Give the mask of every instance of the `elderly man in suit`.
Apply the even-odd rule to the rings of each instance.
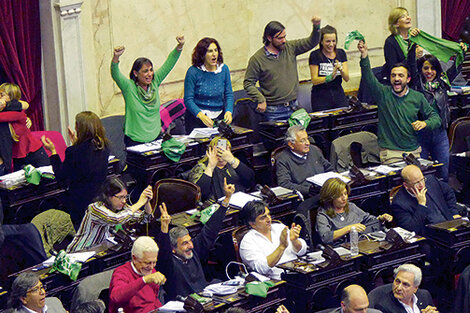
[[[458,214],[455,194],[449,185],[436,179],[433,175],[424,176],[419,167],[412,165],[408,165],[402,170],[401,175],[403,179],[403,186],[394,197],[391,207],[392,213],[396,220],[397,225],[410,231],[413,231],[420,235],[424,235],[425,225],[437,223],[462,217]]]
[[[39,313],[64,313],[66,312],[62,304],[59,299],[52,297],[46,297],[46,290],[36,274],[30,272],[26,272],[19,275],[13,282],[9,300],[8,303],[8,307],[14,310],[11,312],[20,313],[30,313],[34,312]]]
[[[420,268],[412,264],[403,264],[394,270],[395,277],[393,283],[378,287],[369,293],[370,305],[372,307],[380,310],[384,313],[406,313],[410,312],[429,313],[438,313],[437,308],[433,306],[431,294],[426,290],[418,288],[421,282],[422,277],[422,273]]]

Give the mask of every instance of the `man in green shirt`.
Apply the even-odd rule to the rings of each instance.
[[[257,104],[257,111],[263,113],[266,120],[287,120],[297,105],[296,99],[299,82],[297,70],[296,56],[304,53],[314,48],[319,42],[319,33],[321,18],[314,16],[312,19],[313,27],[312,34],[308,37],[303,39],[286,41],[286,29],[280,22],[274,21],[269,22],[265,28],[263,37],[264,47],[260,48],[250,59],[247,68],[244,81],[244,88],[248,94]],[[257,89],[256,84],[259,80],[260,90]]]
[[[378,82],[371,70],[367,46],[364,41],[359,41],[358,48],[361,54],[360,64],[362,73],[362,78],[374,99],[378,104],[378,144],[380,148],[380,158],[382,163],[387,164],[402,160],[403,153],[412,153],[417,156],[421,153],[421,148],[418,142],[417,132],[425,128],[434,129],[438,127],[441,123],[439,115],[435,112],[422,94],[409,88],[408,84],[411,78],[407,67],[402,63],[398,63],[392,67],[390,77],[391,86],[385,86]]]

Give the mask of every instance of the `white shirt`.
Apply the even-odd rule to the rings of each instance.
[[[411,307],[407,305],[401,301],[399,299],[399,303],[403,306],[407,313],[419,313],[421,312],[417,305],[417,303],[418,299],[417,299],[416,295],[413,295],[413,303],[412,307]]]
[[[240,255],[244,263],[250,267],[253,270],[259,273],[270,277],[271,278],[280,279],[280,275],[283,271],[282,269],[274,267],[269,267],[267,261],[267,256],[273,253],[280,243],[280,237],[281,233],[286,226],[281,223],[276,223],[271,225],[271,234],[272,242],[266,237],[257,231],[252,229],[245,235],[240,244]],[[305,254],[307,247],[306,242],[300,238],[299,239],[303,247],[296,253],[290,240],[288,238],[288,246],[277,264],[284,263],[296,259],[297,256]],[[289,238],[289,231],[286,236]]]
[[[24,309],[29,312],[32,313],[37,313],[37,312],[30,309],[23,305],[23,309]],[[43,313],[46,313],[48,308],[47,309],[47,305],[45,305],[42,310]]]

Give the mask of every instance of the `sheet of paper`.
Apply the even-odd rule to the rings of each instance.
[[[161,149],[162,138],[158,140],[148,143],[146,143],[130,147],[126,148],[126,150],[131,152],[142,153]]]
[[[217,128],[194,128],[188,137],[191,138],[208,138],[219,133]]]
[[[158,309],[158,312],[185,312],[184,306],[184,302],[178,301],[170,301],[166,303],[163,306]]]
[[[248,202],[254,200],[261,200],[260,198],[243,192],[235,192],[230,199],[229,205],[234,206],[239,208],[243,208],[244,205]],[[222,200],[226,197],[223,197],[218,200],[220,201],[224,201]]]
[[[335,172],[325,172],[327,173],[323,173],[315,175],[306,179],[308,181],[321,187],[325,182],[327,180],[330,178],[339,178],[346,183],[348,183],[351,179],[340,174]]]
[[[289,189],[279,186],[277,187],[275,187],[271,188],[271,189],[277,197],[292,193],[293,193],[293,191]],[[262,197],[260,191],[256,191],[251,193],[250,194],[256,197]]]

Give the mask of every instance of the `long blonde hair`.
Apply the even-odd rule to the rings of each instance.
[[[224,137],[220,136],[215,136],[210,142],[207,149],[216,147],[218,142],[221,140],[226,140],[227,144],[227,149],[231,150],[231,144],[229,140]],[[198,162],[201,163],[206,163],[207,160],[208,162],[208,158],[209,157],[205,156]]]
[[[0,85],[0,92],[5,92],[10,98],[10,100],[15,100],[13,99],[20,100],[21,98],[21,91],[18,85],[17,85],[13,83],[2,83],[4,84]]]
[[[392,10],[389,15],[388,19],[389,29],[390,31],[393,35],[397,35],[398,34],[398,30],[396,26],[396,25],[398,21],[405,13],[408,14],[408,12],[406,8],[401,7],[397,7],[393,9]]]
[[[339,178],[330,178],[325,182],[320,191],[320,203],[326,211],[326,214],[332,218],[336,215],[335,210],[333,205],[333,201],[338,198],[342,195],[344,190],[346,189],[348,196],[350,193],[350,186],[344,182]],[[349,212],[348,202],[345,207],[345,212]]]

